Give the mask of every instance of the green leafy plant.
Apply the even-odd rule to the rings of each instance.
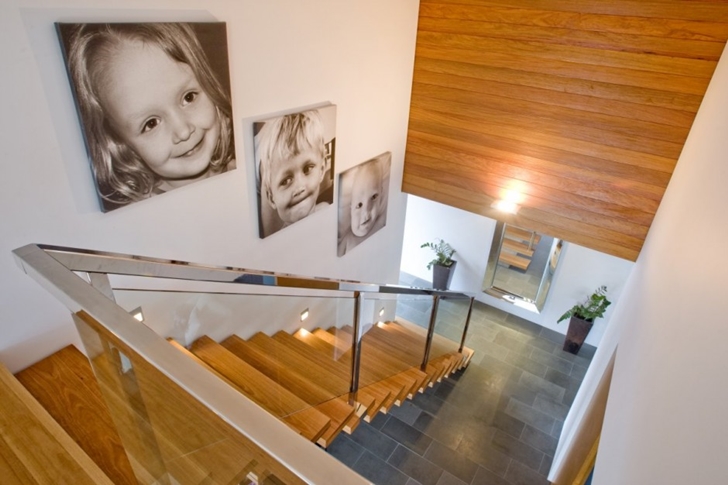
[[[435,264],[447,267],[452,266],[454,262],[452,259],[453,254],[456,252],[450,245],[440,238],[438,242],[428,242],[421,245],[421,248],[427,248],[431,249],[436,253],[436,257],[427,264],[427,269],[431,269]]]
[[[583,302],[575,305],[561,316],[556,322],[559,323],[574,316],[592,323],[597,318],[603,317],[607,307],[612,303],[606,298],[607,286],[601,286]]]

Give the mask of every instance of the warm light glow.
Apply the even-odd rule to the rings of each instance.
[[[144,322],[144,318],[141,307],[136,308],[138,309],[133,310],[130,312],[133,317],[140,322]]]
[[[309,310],[307,307],[300,315],[300,321],[302,322],[306,320],[308,318],[309,314]]]
[[[386,326],[386,324],[384,322],[380,321],[378,323],[377,321],[377,326],[381,328],[385,328]]]
[[[520,206],[514,202],[506,200],[497,200],[490,206],[493,208],[502,212],[513,214],[515,214],[520,210]]]
[[[301,328],[299,331],[302,336],[305,337],[311,334],[310,333],[308,330]]]

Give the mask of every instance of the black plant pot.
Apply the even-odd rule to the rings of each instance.
[[[449,267],[437,264],[433,265],[433,288],[439,290],[447,290],[451,282],[457,262],[453,260],[453,264]]]
[[[569,326],[563,348],[563,350],[575,355],[579,352],[587,336],[594,323],[577,317],[572,316],[570,320]]]

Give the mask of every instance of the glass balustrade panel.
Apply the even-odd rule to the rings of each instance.
[[[352,335],[338,329],[352,327],[355,300],[351,297],[316,297],[288,295],[236,294],[115,289],[114,293],[117,303],[132,314],[141,311],[143,323],[182,352],[230,382],[271,413],[280,417],[296,411],[302,406],[316,406],[341,397],[347,398],[351,383],[352,355]]]

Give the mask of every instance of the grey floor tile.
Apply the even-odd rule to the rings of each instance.
[[[545,453],[553,456],[556,450],[558,442],[558,439],[542,431],[527,425],[524,429],[520,439],[529,445]]]
[[[368,423],[372,428],[380,430],[389,418],[389,414],[377,413],[370,423]]]
[[[505,330],[501,330],[496,336],[493,343],[505,347],[512,351],[525,354],[530,354],[532,347],[516,335],[509,335]]]
[[[471,484],[474,485],[513,485],[508,482],[502,477],[497,475],[483,467],[479,467],[479,468]]]
[[[523,404],[515,400],[511,400],[506,410],[506,413],[515,418],[542,431],[549,433],[552,431],[555,420],[554,418],[538,411],[529,406]]]
[[[545,339],[539,336],[535,336],[528,340],[529,345],[549,353],[555,353],[556,349],[560,348],[560,346],[551,341]]]
[[[562,399],[565,391],[565,389],[542,378],[534,375],[528,372],[525,372],[521,377],[520,382],[528,388],[551,398],[556,401]]]
[[[492,424],[493,428],[500,430],[512,436],[517,438],[521,436],[525,426],[526,426],[524,422],[503,412],[498,411]]]
[[[573,363],[552,354],[533,347],[530,357],[534,361],[568,375],[572,371]]]
[[[346,436],[340,435],[327,449],[326,451],[333,456],[346,465],[351,468],[362,455],[365,451],[365,448],[354,442]]]
[[[444,471],[437,483],[437,485],[468,485],[469,482],[464,482],[448,472]]]
[[[429,447],[424,457],[428,460],[437,465],[458,478],[468,483],[472,480],[479,465],[472,461],[461,454],[446,446],[436,441]]]
[[[514,315],[508,315],[504,322],[505,325],[529,336],[539,336],[542,327],[539,325]]]
[[[407,482],[406,485],[422,485],[421,483],[417,481],[410,477]]]
[[[431,462],[407,448],[403,446],[398,446],[388,461],[388,463],[407,475],[418,481],[423,485],[436,485],[443,472],[442,468]]]
[[[547,366],[530,358],[522,353],[510,351],[504,360],[505,362],[543,378],[546,374]]]
[[[511,485],[550,485],[547,479],[537,471],[533,470],[530,468],[514,461],[509,468],[505,478]]]
[[[550,416],[558,420],[564,420],[569,411],[569,406],[562,404],[559,400],[559,403],[543,396],[537,396],[533,405],[534,409]]]
[[[409,477],[403,473],[379,458],[366,451],[353,466],[353,470],[372,482],[377,485],[406,485]]]
[[[564,396],[562,399],[562,403],[570,407],[572,406],[578,391],[576,390],[568,390],[568,388],[565,392]]]
[[[424,412],[422,412],[413,426],[435,440],[451,448],[456,448],[464,436],[463,425],[452,423],[452,420],[442,420]]]
[[[380,431],[376,429],[364,422],[362,422],[349,437],[355,443],[365,448],[371,453],[384,460],[388,458],[397,446],[398,443],[393,439],[385,435]]]
[[[503,477],[507,470],[511,460],[509,456],[492,447],[490,443],[493,434],[473,433],[475,434],[466,434],[456,450],[471,460],[486,468],[496,475]]]
[[[394,406],[390,409],[389,414],[406,423],[412,426],[419,416],[422,410],[411,402],[412,401],[407,400],[398,407]]]
[[[543,459],[544,453],[513,437],[498,430],[491,440],[491,445],[496,449],[509,456],[511,459],[523,464],[534,470],[538,470]]]
[[[540,468],[539,473],[544,476],[547,477],[550,471],[552,464],[553,460],[553,456],[547,455],[545,455]]]
[[[558,439],[559,439],[561,434],[564,423],[564,421],[556,420],[550,434],[554,437]]]
[[[544,379],[566,389],[567,391],[572,390],[577,390],[581,383],[581,379],[569,376],[569,373],[563,373],[556,370],[552,368],[548,368]]]
[[[411,426],[391,416],[382,429],[382,432],[399,443],[402,444],[419,455],[423,455],[433,440],[428,436]]]
[[[562,346],[565,338],[564,334],[560,333],[546,327],[542,327],[539,336],[556,344]]]
[[[574,365],[570,373],[570,376],[576,378],[582,381],[584,377],[588,369],[589,368],[578,365]]]

